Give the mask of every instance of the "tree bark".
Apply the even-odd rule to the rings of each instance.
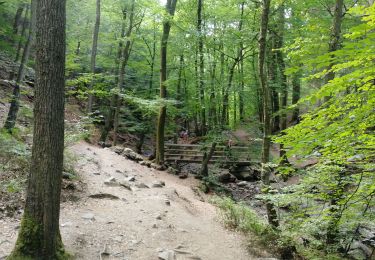
[[[167,48],[169,35],[171,27],[171,24],[167,16],[163,22],[163,32],[161,40],[161,54],[160,85],[160,98],[165,99],[167,94],[165,81],[167,80]],[[167,110],[166,105],[162,104],[160,108],[159,113],[157,124],[156,147],[156,164],[164,164],[164,139],[165,125]],[[167,0],[166,6],[166,10],[169,15],[173,18],[175,12],[177,0]]]
[[[92,92],[95,82],[94,76],[95,74],[96,62],[97,50],[99,33],[101,16],[101,0],[96,0],[96,17],[93,35],[92,49],[91,54],[90,70],[93,75],[92,79],[89,86],[88,105],[87,109],[88,113],[92,113],[93,100],[93,96]]]
[[[36,76],[34,110],[34,133],[30,174],[28,183],[26,203],[20,230],[15,248],[9,259],[60,259],[64,257],[64,251],[59,229],[60,195],[63,164],[64,134],[64,99],[65,77],[64,73],[65,67],[65,0],[38,0],[36,11]]]
[[[333,18],[331,33],[329,45],[329,53],[331,53],[339,49],[340,49],[341,39],[341,27],[343,18],[343,14],[344,0],[336,0],[335,2],[334,19]],[[329,71],[327,75],[326,74],[325,82],[327,83],[334,79],[335,78],[335,74],[333,71]],[[327,69],[331,70],[335,64],[332,60],[331,62]],[[331,55],[331,59],[333,59],[335,55]],[[331,97],[326,97],[326,101],[327,100]]]
[[[297,104],[300,98],[300,93],[301,87],[300,76],[298,73],[294,75],[292,81],[292,88],[293,86],[292,92],[293,90],[292,97],[292,103],[293,105]],[[291,121],[296,124],[297,123],[299,122],[299,108],[297,107],[293,109],[293,112]]]
[[[29,9],[30,9],[29,5],[26,5],[26,8],[23,21],[22,26],[20,37],[18,41],[17,48],[16,56],[14,61],[17,62],[19,60],[22,47],[22,43],[23,43],[26,31],[28,20]],[[12,80],[13,78],[13,74],[10,78]],[[32,19],[31,17],[30,20]],[[30,22],[31,24],[31,21]],[[30,35],[30,32],[29,33]]]
[[[204,78],[204,63],[203,42],[202,21],[203,0],[198,0],[197,17],[197,23],[198,41],[198,45],[199,67],[199,71],[198,75],[199,79],[199,96],[200,100],[201,122],[201,130],[200,128],[201,135],[205,135],[207,130],[206,127],[206,118],[205,99]]]
[[[271,117],[270,94],[269,87],[267,82],[265,70],[266,45],[270,6],[271,0],[262,0],[262,6],[261,25],[259,39],[259,53],[258,57],[259,75],[260,83],[262,91],[263,107],[263,133],[262,156],[262,172],[261,176],[264,193],[268,193],[270,185],[270,172],[266,165],[269,161],[270,146],[271,126]],[[268,219],[269,223],[276,228],[279,225],[276,211],[274,205],[269,201],[267,201],[266,204]]]
[[[124,80],[125,74],[125,70],[130,56],[132,40],[131,42],[130,38],[134,25],[135,4],[135,0],[132,0],[131,8],[130,12],[129,21],[129,25],[126,33],[125,36],[127,40],[125,45],[123,48],[120,61],[121,67],[119,72],[119,76],[118,89],[120,95],[123,90]],[[117,136],[119,125],[119,118],[122,101],[122,97],[121,99],[119,95],[116,95],[115,109],[114,124],[114,132],[113,145],[116,146],[117,144]]]
[[[285,5],[280,5],[278,12],[278,30],[277,49],[276,56],[279,69],[280,76],[281,94],[281,108],[282,112],[281,116],[280,131],[286,130],[287,126],[287,115],[286,108],[287,110],[288,92],[287,77],[285,74],[285,70],[286,66],[281,48],[283,48],[284,42],[285,13]],[[281,164],[289,164],[288,160],[286,156],[286,152],[282,144],[280,144],[280,154]]]
[[[33,0],[31,10],[31,19],[29,29],[29,33],[28,38],[25,44],[21,61],[18,71],[15,86],[13,90],[11,102],[6,121],[5,122],[4,127],[8,132],[12,132],[12,130],[15,126],[20,105],[20,85],[24,78],[24,73],[29,57],[31,46],[33,42],[34,32],[35,28],[36,16],[35,18],[37,0]]]

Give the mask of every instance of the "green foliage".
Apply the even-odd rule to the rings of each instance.
[[[330,96],[329,100],[303,116],[303,120],[297,125],[286,130],[284,134],[274,139],[287,147],[289,156],[295,155],[305,160],[318,155],[318,163],[306,171],[298,171],[301,180],[299,184],[284,189],[282,194],[273,196],[274,203],[288,207],[291,211],[291,215],[285,215],[286,223],[285,228],[295,237],[301,236],[310,242],[309,247],[314,250],[322,250],[335,252],[340,247],[347,251],[354,238],[358,239],[359,235],[356,230],[367,223],[375,223],[373,211],[375,204],[375,177],[373,173],[375,168],[375,137],[374,133],[375,121],[375,90],[374,86],[375,74],[373,63],[375,56],[375,48],[372,42],[375,37],[375,5],[368,8],[360,7],[352,9],[350,14],[362,16],[362,24],[352,27],[346,35],[342,49],[334,52],[329,55],[323,55],[311,61],[321,71],[307,78],[307,80],[323,78],[329,72],[325,68],[329,63],[334,62],[332,70],[337,76],[318,90],[303,99],[300,103],[307,102],[312,106],[318,101]],[[333,233],[337,242],[328,247],[325,242]]]

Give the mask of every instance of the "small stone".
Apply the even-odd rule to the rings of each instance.
[[[165,203],[168,207],[169,206],[171,205],[171,202],[167,199],[166,198]]]
[[[137,186],[135,187],[140,188],[149,188],[149,186],[147,186],[147,185],[143,183],[140,183],[135,185]]]
[[[188,178],[188,174],[186,173],[183,173],[179,174],[179,176],[180,179],[184,179]]]
[[[90,198],[99,199],[105,199],[118,200],[119,198],[120,197],[111,194],[103,193],[97,193],[99,194],[95,194],[89,195]]]
[[[162,215],[160,214],[155,218],[158,220],[162,220]]]
[[[161,188],[165,186],[165,182],[163,181],[155,181],[154,183],[153,181],[152,187],[157,188]]]
[[[167,250],[160,252],[158,255],[159,259],[162,260],[176,260],[176,255],[174,251],[172,250]]]
[[[94,175],[101,175],[100,172],[93,172]]]
[[[240,187],[246,187],[248,183],[246,181],[242,181],[236,184]]]
[[[158,228],[156,223],[152,225],[152,228],[156,228],[154,229]]]
[[[82,218],[86,220],[93,220],[91,221],[95,220],[95,218],[94,214],[90,213],[87,213],[83,215],[82,214]]]
[[[131,176],[127,178],[126,177],[126,181],[130,182],[134,182],[136,180],[135,176]]]
[[[111,177],[109,178],[103,183],[109,186],[118,186],[119,184],[116,179],[117,178]]]
[[[124,181],[119,184],[119,185],[131,191],[132,191],[132,187],[131,186],[128,182]]]

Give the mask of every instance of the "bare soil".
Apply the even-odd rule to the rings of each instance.
[[[210,197],[197,191],[198,182],[192,178],[181,180],[170,174],[142,166],[121,156],[109,150],[90,145],[82,141],[70,148],[78,158],[76,169],[81,180],[70,188],[82,190],[69,198],[64,198],[61,207],[60,228],[65,246],[77,259],[158,259],[159,254],[169,250],[175,254],[177,260],[190,259],[217,260],[235,260],[256,259],[258,256],[250,255],[247,246],[247,241],[241,234],[225,229],[219,220],[217,210],[209,201]],[[9,254],[14,245],[19,227],[19,219],[13,218],[2,218],[0,222],[0,259]],[[126,188],[117,184],[130,177],[134,177],[136,181],[126,182],[131,187]],[[110,186],[104,183],[111,177],[116,178]],[[152,186],[164,182],[166,186],[160,187]],[[146,185],[150,188],[141,188]],[[263,257],[268,255],[262,253]]]

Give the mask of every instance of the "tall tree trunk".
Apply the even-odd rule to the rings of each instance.
[[[216,127],[217,123],[217,119],[216,100],[215,90],[216,82],[216,69],[217,65],[216,56],[216,52],[214,48],[213,53],[213,59],[211,72],[210,89],[209,116],[210,123],[210,127]]]
[[[17,37],[19,29],[19,26],[22,18],[22,14],[24,10],[25,6],[25,5],[21,3],[18,7],[16,13],[13,25],[13,33],[14,39],[12,39],[12,42],[16,43],[17,41]]]
[[[129,25],[126,33],[125,36],[127,40],[125,45],[123,48],[120,61],[121,61],[121,67],[119,72],[119,76],[118,89],[119,93],[123,92],[124,79],[125,75],[125,69],[127,65],[130,56],[132,41],[130,37],[134,28],[134,24],[135,4],[135,0],[132,0],[131,7],[131,9],[129,19]],[[119,95],[116,95],[115,111],[114,122],[114,133],[113,146],[117,145],[117,136],[119,125],[119,118],[122,101],[122,97],[121,99]]]
[[[92,48],[91,55],[90,70],[93,75],[92,79],[89,86],[88,105],[87,109],[88,113],[92,113],[93,100],[93,96],[92,91],[95,83],[94,74],[95,74],[96,62],[97,50],[99,33],[101,16],[101,0],[96,0],[96,17],[93,35]]]
[[[26,8],[23,21],[22,26],[20,37],[18,41],[16,55],[14,61],[17,62],[19,60],[22,47],[22,44],[24,40],[25,35],[28,22],[28,17],[30,6],[28,5],[26,5]],[[12,80],[13,78],[13,74],[10,78]],[[33,18],[30,18],[30,22],[31,24],[31,19]]]
[[[65,77],[64,73],[65,67],[65,0],[38,0],[36,11],[36,76],[34,110],[34,130],[31,165],[27,191],[27,195],[24,213],[16,245],[9,259],[38,259],[47,260],[65,256],[59,229],[60,199],[61,184],[63,165],[64,135],[64,99]]]
[[[36,9],[36,0],[33,0],[31,9],[31,19],[29,27],[29,33],[28,38],[25,44],[22,57],[13,91],[12,96],[11,102],[6,121],[5,122],[4,127],[8,132],[12,132],[12,130],[15,126],[20,105],[20,85],[24,78],[25,68],[29,58],[30,50],[33,41],[35,26],[36,19],[35,15]]]
[[[239,46],[239,55],[240,59],[239,68],[240,84],[239,95],[239,109],[240,121],[243,122],[244,120],[244,88],[245,84],[244,79],[244,60],[243,55],[244,46],[243,41],[241,35],[241,40]],[[241,16],[239,26],[239,32],[243,31],[242,30],[244,17],[244,10],[245,2],[241,2]]]
[[[292,83],[292,88],[293,86],[292,93],[292,104],[295,105],[297,104],[300,98],[300,94],[301,86],[300,77],[299,73],[297,73],[293,76]],[[296,123],[298,123],[299,119],[299,108],[297,107],[293,109],[293,112],[291,122]]]
[[[329,45],[329,50],[327,50],[331,53],[339,49],[340,49],[341,39],[341,29],[343,17],[344,0],[336,0],[335,3],[335,7],[334,14],[331,31],[331,35]],[[333,71],[329,71],[325,79],[326,83],[327,83],[335,78],[335,74]],[[331,62],[327,69],[329,70],[333,69],[334,64],[333,60]],[[332,54],[331,56],[332,60],[334,58]],[[326,100],[330,99],[326,96]]]
[[[161,58],[160,81],[160,95],[161,99],[165,99],[167,94],[165,81],[167,80],[167,48],[169,35],[171,27],[171,22],[170,24],[169,18],[165,17],[163,23],[163,32],[161,40]],[[156,164],[164,164],[164,139],[165,123],[167,114],[167,110],[166,105],[162,104],[160,108],[159,113],[157,124],[156,147]],[[166,6],[166,10],[169,15],[173,18],[175,12],[177,0],[167,0]]]
[[[259,39],[259,53],[258,57],[259,75],[260,83],[262,91],[263,107],[263,134],[262,157],[262,176],[261,176],[264,192],[267,193],[270,188],[270,172],[265,165],[269,162],[270,150],[271,122],[271,117],[270,94],[269,87],[267,82],[265,70],[266,47],[268,24],[269,18],[270,4],[271,0],[262,0],[262,6],[261,25]],[[279,224],[276,211],[274,206],[271,201],[267,201],[266,204],[268,219],[269,223],[276,228]]]
[[[105,120],[105,124],[102,130],[100,140],[104,146],[110,130],[112,129],[114,121],[115,113],[115,108],[117,104],[117,94],[112,94],[110,101],[110,103],[107,116]],[[115,86],[118,86],[119,80],[119,75],[121,60],[122,60],[123,42],[122,40],[125,36],[125,28],[127,16],[127,10],[125,7],[122,11],[122,18],[121,35],[120,33],[121,39],[118,44],[118,49],[116,62],[115,75]]]
[[[281,111],[282,109],[280,129],[282,131],[287,128],[287,112],[286,112],[288,96],[288,92],[287,77],[285,74],[285,70],[286,66],[281,48],[283,48],[284,42],[284,38],[285,16],[285,5],[280,5],[278,12],[278,33],[277,46],[276,44],[277,49],[276,56],[280,74],[281,92]],[[288,160],[286,156],[286,152],[282,144],[280,146],[280,156],[282,164],[288,164]]]
[[[200,100],[201,122],[201,130],[200,128],[201,135],[205,135],[207,130],[206,127],[206,117],[205,100],[204,79],[204,63],[203,42],[202,21],[203,0],[198,0],[197,17],[197,21],[198,41],[198,45],[199,67],[199,75],[198,73],[199,81],[199,96]]]
[[[272,109],[273,119],[271,119],[272,125],[272,133],[276,133],[280,131],[280,116],[278,113],[280,109],[280,104],[278,83],[277,72],[277,55],[276,51],[272,51],[277,48],[276,43],[277,42],[276,37],[277,37],[275,33],[271,33],[270,38],[269,48],[268,55],[268,72],[270,85]]]

